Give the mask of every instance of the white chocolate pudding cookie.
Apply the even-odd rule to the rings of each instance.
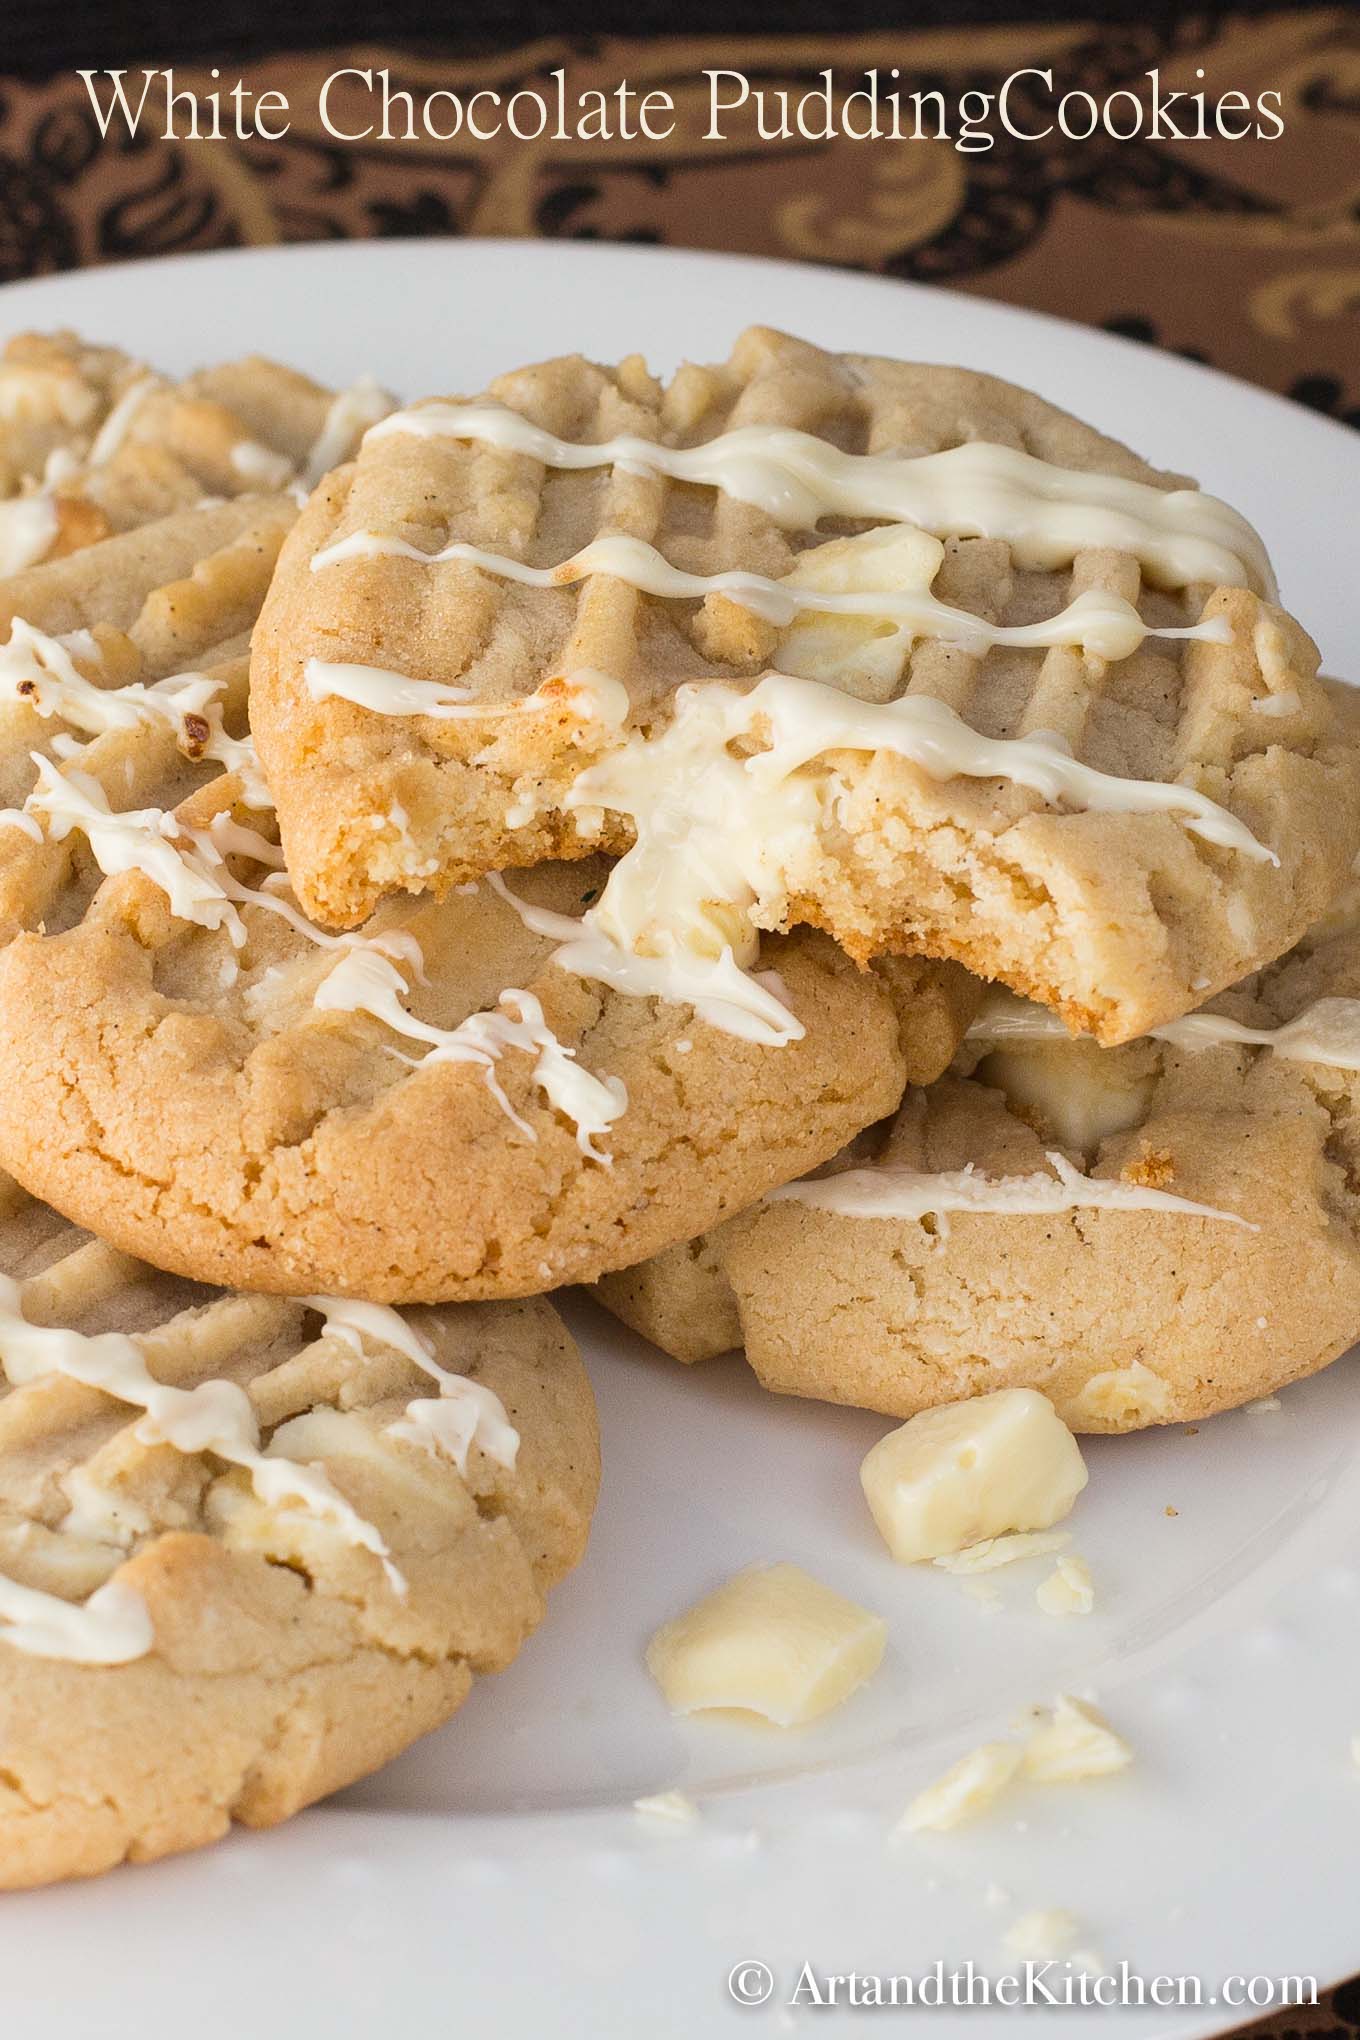
[[[172,816],[98,811],[78,777],[54,775],[44,826],[82,830],[109,877],[83,916],[59,935],[20,935],[0,961],[0,1048],[8,1073],[0,1115],[0,1153],[25,1186],[125,1250],[189,1276],[291,1295],[318,1289],[396,1302],[533,1294],[645,1257],[818,1164],[899,1101],[905,1081],[945,1068],[967,1025],[970,987],[954,967],[899,960],[863,972],[818,933],[766,939],[757,981],[742,977],[732,1004],[676,1005],[640,985],[601,985],[559,965],[560,932],[606,879],[603,864],[560,864],[517,875],[515,891],[485,883],[382,911],[359,935],[331,936],[308,922],[291,894],[268,816],[251,806],[238,777],[214,780]]]
[[[828,1170],[780,1191],[709,1235],[603,1281],[598,1293],[616,1314],[682,1360],[696,1360],[740,1345],[767,1387],[903,1416],[995,1389],[1038,1388],[1075,1431],[1114,1432],[1208,1415],[1243,1404],[1324,1366],[1351,1346],[1360,1318],[1360,934],[1354,925],[1324,928],[1286,957],[1201,1011],[1114,1051],[1068,1037],[1051,1014],[1001,993],[984,1005],[950,1076],[909,1093],[898,1116],[856,1141]]]
[[[304,494],[327,470],[350,457],[364,429],[385,415],[395,402],[370,377],[337,394],[279,363],[256,357],[225,363],[173,381],[114,348],[92,346],[71,333],[23,334],[13,337],[0,353],[0,576],[9,575],[206,501],[290,488]]]
[[[356,926],[389,891],[442,889],[483,872],[596,849],[628,851],[592,917],[591,939],[630,956],[666,948],[700,970],[718,924],[744,967],[763,929],[818,924],[860,959],[891,950],[951,957],[1059,1010],[1072,1026],[1114,1044],[1178,1014],[1285,950],[1329,904],[1360,845],[1360,761],[1306,634],[1278,607],[1262,541],[1234,511],[1026,392],[976,373],[834,354],[755,328],[721,367],[684,366],[664,387],[634,357],[609,370],[572,357],[505,375],[475,402],[434,401],[393,415],[367,433],[357,460],[317,490],[285,548],[252,653],[253,719],[300,899],[326,926]],[[396,799],[410,822],[407,842],[368,827]]]
[[[582,1556],[598,1484],[598,1434],[589,1383],[564,1327],[541,1300],[399,1314],[374,1305],[225,1293],[162,1276],[71,1227],[0,1179],[0,1887],[13,1890],[212,1843],[235,1821],[265,1827],[375,1768],[456,1712],[478,1675],[505,1667],[545,1613],[545,1594]]]

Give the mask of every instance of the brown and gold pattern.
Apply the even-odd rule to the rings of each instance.
[[[545,40],[507,54],[466,56],[375,47],[256,58],[222,75],[288,94],[293,124],[284,140],[172,142],[99,129],[78,78],[4,85],[0,110],[0,277],[28,276],[89,263],[203,248],[349,237],[495,234],[650,242],[799,258],[939,284],[1085,321],[1203,359],[1350,421],[1360,423],[1360,178],[1360,29],[1348,8],[1112,25],[1097,22],[771,39]],[[1144,74],[1157,67],[1166,88],[1280,92],[1285,130],[1279,141],[1017,141],[996,128],[993,148],[965,154],[942,142],[760,141],[749,126],[726,144],[706,140],[705,67],[742,69],[770,90],[806,91],[829,64],[846,93],[870,66],[897,67],[914,88],[993,91],[1018,67],[1051,67],[1063,88],[1147,91]],[[571,90],[666,87],[676,102],[675,133],[666,141],[336,141],[316,112],[320,82],[341,66],[390,71],[394,90],[544,89],[560,65]],[[336,124],[356,133],[372,115],[365,88],[351,81],[331,93]],[[1012,100],[1022,125],[1044,124],[1029,85]],[[208,69],[176,66],[176,86],[209,90]]]

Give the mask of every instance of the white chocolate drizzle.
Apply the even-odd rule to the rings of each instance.
[[[1192,626],[1156,629],[1146,624],[1133,604],[1111,591],[1088,588],[1055,617],[1027,625],[1003,626],[939,601],[928,592],[943,560],[943,547],[929,539],[919,556],[917,585],[853,590],[826,590],[799,584],[797,573],[780,580],[744,570],[701,575],[677,569],[646,541],[625,535],[600,536],[559,566],[538,568],[458,541],[430,554],[399,538],[361,530],[320,550],[311,561],[311,572],[358,557],[400,557],[431,566],[457,561],[512,582],[546,590],[566,586],[595,575],[608,576],[658,598],[703,600],[717,594],[777,625],[785,626],[804,613],[880,618],[897,623],[909,638],[928,636],[980,656],[991,647],[1077,647],[1108,660],[1125,660],[1150,636],[1230,644],[1232,627],[1221,616]],[[450,700],[467,701],[467,690],[452,690]],[[406,689],[432,688],[434,683],[407,682]],[[388,712],[419,712],[401,703]]]
[[[1272,596],[1275,582],[1262,542],[1249,524],[1227,505],[1198,490],[1165,491],[1137,480],[1062,468],[1015,449],[977,440],[928,455],[850,454],[804,431],[773,425],[740,426],[696,447],[679,449],[627,434],[589,445],[559,439],[505,406],[437,402],[397,412],[370,430],[368,439],[398,434],[470,440],[524,455],[551,469],[572,470],[619,465],[709,487],[760,509],[782,526],[810,530],[826,515],[912,524],[939,537],[984,537],[1007,541],[1020,567],[1049,570],[1071,565],[1081,551],[1106,546],[1134,555],[1152,582],[1173,588],[1200,583],[1253,586]]]
[[[816,775],[803,769],[840,751],[889,752],[942,781],[956,775],[1005,778],[1047,799],[1110,812],[1170,812],[1208,840],[1258,859],[1279,862],[1234,816],[1190,787],[1114,777],[1076,761],[1056,738],[986,739],[968,727],[947,704],[931,696],[908,695],[886,703],[864,702],[831,685],[769,673],[747,693],[716,682],[678,688],[671,720],[657,737],[634,732],[620,748],[578,776],[563,802],[568,811],[607,809],[625,813],[634,823],[636,841],[611,871],[600,900],[575,924],[522,908],[530,925],[561,940],[556,963],[630,993],[690,1004],[714,1025],[747,1038],[777,1045],[801,1032],[746,973],[758,952],[759,928],[782,922],[800,865],[833,820],[841,783],[829,767]],[[759,739],[766,748],[738,756],[733,745]]]
[[[247,943],[247,929],[239,911],[244,905],[275,914],[319,948],[342,951],[338,963],[317,987],[313,1003],[318,1011],[366,1011],[398,1033],[427,1045],[429,1053],[417,1062],[466,1062],[482,1066],[488,1087],[511,1122],[531,1140],[537,1134],[513,1109],[494,1072],[500,1055],[511,1048],[535,1055],[533,1080],[553,1108],[573,1120],[582,1154],[607,1166],[612,1160],[595,1145],[628,1105],[622,1081],[585,1071],[547,1025],[539,999],[514,987],[500,993],[500,1012],[472,1014],[456,1029],[432,1028],[404,1011],[400,997],[410,989],[403,971],[422,973],[422,955],[415,936],[403,930],[333,934],[315,927],[286,891],[286,876],[276,869],[260,888],[246,887],[231,874],[226,858],[235,853],[277,866],[278,848],[223,813],[206,829],[188,828],[160,808],[111,812],[99,784],[80,772],[62,773],[36,753],[39,782],[20,820],[43,816],[51,839],[60,841],[75,828],[85,833],[96,862],[107,876],[137,869],[164,892],[175,916],[213,932],[224,931],[238,951]]]
[[[558,943],[550,960],[556,966],[589,980],[601,982],[628,997],[653,998],[690,1007],[718,1030],[771,1047],[803,1038],[806,1030],[791,1008],[775,972],[753,972],[739,965],[730,942],[721,942],[711,954],[652,923],[657,953],[640,954],[606,914],[609,884],[599,905],[577,918],[535,906],[510,890],[500,874],[490,874],[487,883],[515,910],[527,928]]]
[[[6,577],[23,571],[46,557],[60,530],[60,522],[55,502],[49,491],[41,490],[0,502],[0,576]]]
[[[312,1295],[300,1300],[323,1315],[328,1330],[362,1352],[365,1338],[394,1348],[438,1384],[438,1397],[411,1400],[402,1418],[386,1427],[387,1432],[435,1454],[442,1452],[466,1476],[469,1453],[475,1446],[508,1471],[515,1466],[521,1439],[498,1396],[483,1384],[441,1367],[423,1335],[393,1308],[368,1301]]]
[[[294,476],[294,464],[285,456],[249,438],[243,438],[233,445],[230,452],[230,464],[235,474],[250,487],[273,491],[282,490]]]
[[[940,1220],[942,1236],[947,1230],[947,1214],[968,1212],[1007,1215],[1049,1215],[1077,1209],[1164,1211],[1221,1221],[1255,1232],[1259,1228],[1235,1214],[1120,1179],[1086,1176],[1055,1151],[1045,1155],[1054,1174],[1038,1171],[1024,1176],[992,1178],[979,1174],[972,1164],[960,1171],[920,1172],[888,1164],[790,1184],[766,1194],[769,1202],[795,1202],[846,1217],[919,1220],[930,1215]]]
[[[337,696],[374,712],[395,715],[419,715],[441,720],[479,720],[483,718],[565,712],[582,721],[600,721],[615,729],[622,726],[629,712],[628,690],[613,677],[585,669],[551,679],[531,694],[505,702],[481,701],[465,688],[415,679],[385,668],[313,658],[306,659],[302,676],[309,696],[317,701]]]
[[[1322,997],[1308,1004],[1291,1020],[1273,1028],[1252,1027],[1216,1013],[1192,1013],[1153,1029],[1147,1037],[1192,1052],[1228,1044],[1263,1048],[1285,1060],[1360,1072],[1360,1000],[1343,997]],[[1014,1042],[1069,1041],[1073,1039],[1056,1016],[1041,1007],[1000,992],[990,1000],[968,1030],[968,1039],[998,1044]]]
[[[379,1532],[339,1493],[322,1466],[300,1464],[260,1447],[258,1422],[245,1389],[227,1379],[209,1379],[188,1390],[155,1380],[137,1339],[116,1331],[87,1336],[69,1328],[34,1325],[23,1314],[21,1285],[0,1275],[0,1367],[15,1388],[57,1374],[143,1411],[135,1433],[143,1445],[164,1444],[183,1454],[209,1453],[246,1472],[259,1499],[269,1508],[299,1506],[334,1528],[345,1542],[368,1551],[379,1559],[394,1591],[404,1595],[407,1586]],[[0,1640],[14,1639],[2,1628]]]
[[[176,917],[213,931],[226,929],[236,947],[244,945],[245,931],[233,904],[198,845],[189,840],[173,814],[158,808],[112,812],[98,782],[80,771],[59,772],[48,759],[34,753],[39,782],[26,802],[26,814],[43,818],[49,840],[60,842],[77,829],[85,835],[98,867],[107,877],[137,869],[163,890]]]
[[[370,374],[366,374],[333,398],[320,431],[299,473],[298,479],[306,489],[312,488],[332,469],[348,457],[364,431],[392,412],[396,399]]]
[[[512,988],[500,993],[500,1012],[475,1012],[452,1030],[428,1025],[407,1012],[400,1001],[408,986],[391,961],[373,952],[354,949],[338,961],[316,991],[314,1003],[319,1011],[366,1012],[398,1034],[428,1046],[420,1067],[448,1062],[481,1066],[488,1088],[510,1121],[531,1140],[538,1138],[532,1127],[515,1112],[497,1078],[496,1065],[503,1052],[514,1048],[535,1057],[532,1079],[553,1108],[574,1122],[578,1147],[587,1158],[608,1165],[612,1159],[594,1145],[627,1107],[627,1091],[618,1078],[600,1079],[582,1068],[547,1025],[539,1000],[530,993]]]
[[[42,632],[21,618],[14,618],[8,640],[0,649],[0,699],[25,703],[45,719],[55,718],[90,739],[114,730],[158,726],[170,729],[187,757],[209,760],[242,775],[243,793],[252,806],[266,808],[273,804],[261,777],[251,737],[231,738],[224,727],[219,699],[224,682],[196,671],[176,674],[154,683],[133,682],[101,688],[80,672],[76,658],[96,667],[102,663],[99,646],[90,632],[78,631],[59,638]]]
[[[115,1577],[104,1583],[83,1602],[71,1602],[0,1575],[0,1642],[36,1657],[97,1665],[117,1665],[145,1657],[154,1645],[154,1630],[147,1604],[137,1589]]]
[[[148,398],[155,392],[166,387],[164,379],[153,373],[144,373],[131,383],[107,414],[90,448],[84,464],[87,468],[105,465],[119,450],[127,438],[137,413]]]

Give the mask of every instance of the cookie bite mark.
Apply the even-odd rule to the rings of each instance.
[[[555,944],[487,885],[382,916],[350,935],[315,928],[291,896],[268,817],[245,809],[229,776],[170,817],[124,818],[110,857],[100,814],[89,821],[96,850],[121,867],[64,935],[18,940],[0,959],[0,1035],[18,1073],[0,1142],[34,1192],[51,1192],[126,1251],[150,1251],[172,1267],[268,1291],[408,1302],[538,1292],[642,1257],[818,1162],[897,1102],[909,1067],[935,1072],[959,1041],[971,1008],[948,993],[949,973],[926,967],[862,973],[821,936],[770,939],[761,964],[771,995],[800,1031],[778,1051],[711,1026],[692,1006],[585,982],[554,959]],[[575,926],[565,910],[604,885],[603,865],[552,866],[519,876],[529,917]]]
[[[1360,756],[1343,706],[1315,681],[1316,650],[1280,610],[1261,541],[1235,512],[1023,392],[965,373],[823,352],[755,330],[720,369],[683,368],[668,389],[571,359],[500,379],[483,402],[422,404],[377,426],[289,543],[256,641],[254,685],[259,732],[301,898],[322,921],[354,926],[388,887],[439,889],[483,872],[596,849],[622,854],[655,822],[656,778],[678,770],[702,699],[760,703],[779,719],[829,696],[840,719],[768,793],[760,874],[702,888],[702,903],[750,924],[730,945],[737,968],[751,929],[820,925],[860,959],[901,951],[949,957],[1038,999],[1111,1046],[1176,1015],[1286,948],[1323,909],[1360,844]],[[622,711],[566,729],[541,713],[545,681],[580,671],[607,675]],[[630,961],[722,959],[682,905],[675,924],[612,931]],[[758,726],[717,735],[714,764],[752,800],[763,740]],[[394,793],[414,820],[411,857],[362,825]]]

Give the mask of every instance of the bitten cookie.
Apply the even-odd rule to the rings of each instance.
[[[0,1196],[0,1888],[24,1887],[150,1859],[217,1840],[234,1820],[265,1827],[377,1767],[455,1712],[478,1675],[505,1667],[543,1616],[546,1593],[581,1557],[598,1484],[598,1439],[591,1391],[573,1345],[549,1305],[539,1301],[398,1314],[368,1306],[221,1293],[162,1276],[71,1228],[6,1181]]]
[[[900,1114],[853,1144],[828,1171],[786,1189],[712,1233],[602,1282],[598,1293],[617,1315],[681,1359],[697,1360],[740,1345],[767,1387],[902,1416],[1003,1386],[1040,1388],[1075,1430],[1101,1432],[1202,1417],[1264,1395],[1327,1364],[1350,1346],[1360,1325],[1360,934],[1354,922],[1321,928],[1290,955],[1197,1014],[1115,1051],[1066,1037],[1050,1015],[1001,994],[985,1005],[950,1076],[909,1094]]]
[[[515,892],[485,884],[381,914],[357,937],[329,937],[309,924],[291,897],[266,816],[244,804],[239,778],[213,781],[172,817],[91,812],[79,783],[59,778],[39,800],[45,828],[82,828],[114,875],[66,933],[18,936],[0,960],[0,1049],[8,1074],[0,1109],[0,1152],[26,1187],[123,1248],[190,1276],[282,1293],[321,1289],[392,1301],[441,1301],[540,1292],[646,1256],[816,1165],[899,1101],[905,1079],[944,1068],[966,1024],[967,1002],[950,967],[900,961],[862,972],[819,933],[768,939],[757,990],[784,1032],[746,1039],[685,1006],[586,981],[556,962],[575,910],[605,881],[603,865],[555,865],[517,876]]]
[[[440,889],[485,871],[598,848],[628,854],[592,915],[592,933],[627,956],[656,954],[657,932],[692,961],[722,927],[740,965],[753,957],[758,930],[812,922],[861,958],[892,950],[951,957],[1059,1010],[1071,1026],[1115,1044],[1188,1009],[1285,950],[1329,904],[1360,844],[1360,761],[1304,631],[1275,604],[1262,542],[1234,511],[1026,392],[973,372],[831,353],[755,328],[721,367],[686,366],[664,387],[634,358],[611,370],[570,357],[502,376],[475,402],[429,402],[387,418],[314,497],[286,545],[253,648],[253,719],[300,899],[327,926],[356,926],[386,891]],[[370,826],[397,801],[405,832]]]

